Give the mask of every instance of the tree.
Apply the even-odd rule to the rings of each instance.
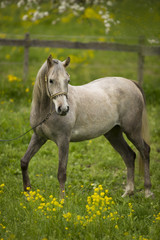
[[[154,40],[153,43],[159,43],[160,29],[159,27],[160,23],[160,0],[140,0],[136,2],[132,0],[69,0],[45,0],[47,1],[39,0],[2,0],[1,5],[0,3],[1,8],[5,8],[9,4],[14,4],[23,12],[21,20],[35,22],[38,20],[42,21],[50,17],[52,25],[62,20],[61,19],[65,16],[75,16],[78,18],[82,17],[86,19],[91,22],[93,20],[100,21],[104,27],[104,31],[106,34],[111,33],[113,38],[136,38],[141,35],[145,35],[149,39]]]
[[[67,0],[69,1],[61,0],[46,0],[45,2],[41,0],[16,0],[12,1],[4,0],[1,3],[1,8],[3,8],[7,7],[7,5],[12,3],[17,4],[18,9],[19,8],[23,8],[24,12],[22,19],[24,21],[32,21],[34,22],[40,19],[44,19],[48,16],[52,14],[53,18],[52,24],[56,24],[60,20],[63,15],[68,13],[69,12],[78,17],[79,16],[85,13],[85,17],[89,19],[96,19],[103,22],[105,28],[105,32],[108,33],[110,30],[112,24],[114,24],[118,23],[118,21],[114,21],[113,17],[111,17],[110,12],[110,7],[112,7],[113,3],[112,1],[108,0],[109,1],[101,0]],[[57,15],[58,12],[58,17]]]

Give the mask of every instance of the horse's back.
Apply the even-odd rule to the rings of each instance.
[[[125,103],[130,104],[135,103],[135,105],[139,103],[144,104],[144,97],[140,87],[137,86],[138,84],[131,80],[120,77],[104,77],[106,78],[101,78],[84,85],[74,87],[73,86],[76,97],[75,101],[76,100],[81,103],[85,102],[85,104],[92,104],[92,102],[98,102],[98,104],[104,102],[108,102],[108,104],[115,105],[121,105]]]
[[[134,81],[121,77],[103,77],[105,78],[100,78],[90,82],[87,84],[80,86],[88,89],[92,89],[96,88],[105,90],[106,88],[107,90],[106,94],[109,90],[115,91],[114,90],[120,89],[124,89],[122,90],[127,92],[130,91],[136,91],[137,93],[137,89],[140,87],[136,86],[139,84]]]

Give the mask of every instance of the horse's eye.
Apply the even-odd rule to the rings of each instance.
[[[51,79],[48,81],[52,84],[53,84],[53,80]]]

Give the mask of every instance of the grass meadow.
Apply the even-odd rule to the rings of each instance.
[[[31,137],[31,131],[21,139],[9,142],[0,142],[0,240],[28,240],[32,239],[41,240],[84,239],[91,240],[95,239],[102,240],[160,240],[160,189],[159,185],[160,179],[160,119],[160,58],[156,56],[145,57],[144,82],[143,87],[145,91],[151,139],[151,162],[150,166],[152,185],[152,189],[156,198],[150,199],[144,199],[143,177],[139,175],[138,164],[136,160],[135,183],[135,193],[134,197],[121,198],[126,182],[126,168],[122,159],[113,149],[103,136],[93,140],[70,144],[69,159],[67,173],[66,196],[64,201],[59,198],[59,186],[57,178],[58,162],[58,150],[54,142],[48,141],[32,159],[29,166],[29,171],[32,187],[30,194],[24,193],[20,165],[20,160],[24,155]],[[137,79],[137,55],[132,53],[108,52],[102,51],[62,49],[38,48],[30,48],[29,57],[29,74],[27,82],[22,82],[24,49],[20,47],[0,47],[0,72],[1,76],[0,83],[0,139],[14,138],[30,129],[29,119],[33,87],[37,72],[50,53],[56,58],[64,60],[69,54],[71,61],[68,71],[71,77],[71,85],[77,85],[84,84],[100,77],[107,76],[121,76],[131,79]],[[48,35],[73,33],[77,34],[83,30],[81,24],[77,23],[71,27],[68,22],[66,29],[64,23],[46,28],[48,22],[31,24],[27,23],[16,24],[16,20],[10,17],[5,18],[5,9],[0,21],[9,21],[2,24],[3,37],[12,35],[22,37],[26,30],[38,35],[45,30]],[[86,34],[95,35],[95,31],[86,21]],[[97,30],[97,39],[101,32]],[[134,146],[130,146],[136,151]]]

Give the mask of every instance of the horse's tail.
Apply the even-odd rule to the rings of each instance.
[[[149,145],[150,145],[150,133],[149,129],[148,120],[147,113],[145,105],[143,110],[142,117],[142,125],[141,134],[144,141]],[[139,172],[142,176],[144,173],[144,161],[142,159],[141,155],[139,153]]]
[[[133,81],[140,91],[142,93],[144,101],[144,106],[142,116],[142,124],[141,135],[144,141],[149,145],[150,143],[150,133],[149,129],[148,120],[146,108],[146,103],[145,96],[143,90],[137,82]],[[139,172],[142,176],[144,173],[144,162],[140,154],[139,154],[138,158],[139,162]]]

